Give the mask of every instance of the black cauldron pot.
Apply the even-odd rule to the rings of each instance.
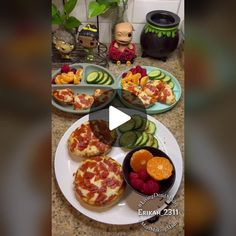
[[[148,56],[152,57],[166,61],[167,57],[177,48],[179,40],[178,26],[180,22],[179,16],[171,12],[163,10],[154,10],[156,11],[149,12],[146,16],[146,23],[143,30],[141,34],[141,45],[143,53],[142,57]]]

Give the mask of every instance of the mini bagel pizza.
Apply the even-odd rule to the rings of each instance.
[[[86,94],[78,94],[74,96],[74,109],[77,110],[83,110],[91,108],[92,105],[94,101],[94,97],[90,95]]]
[[[53,90],[52,94],[54,99],[58,102],[62,104],[69,105],[73,104],[74,100],[74,94],[72,90],[68,88],[64,88],[66,89],[59,89]]]
[[[116,140],[117,134],[115,130],[111,131],[109,129],[108,122],[101,120],[94,120],[83,123],[80,127],[73,131],[68,140],[68,149],[70,154],[73,159],[77,160],[81,157],[83,158],[87,158],[100,155],[104,155],[108,153],[111,149],[113,144]]]
[[[110,157],[106,156],[98,156],[83,161],[77,171],[74,175],[74,191],[76,196],[78,200],[83,202],[92,206],[101,207],[107,207],[112,205],[118,201],[122,195],[125,188],[125,184],[122,173],[122,169],[121,165]]]

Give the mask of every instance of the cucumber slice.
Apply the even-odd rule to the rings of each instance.
[[[96,81],[99,77],[99,73],[97,72],[91,72],[87,77],[86,81],[89,83],[96,83]]]
[[[165,79],[164,77],[163,82],[171,82],[171,78],[169,76],[165,76]]]
[[[151,71],[149,74],[148,72],[148,77],[151,79],[155,79],[153,78],[157,77],[161,75],[161,71],[159,70],[155,70]]]
[[[124,133],[120,136],[119,143],[121,147],[132,148],[137,139],[136,132],[130,131]]]
[[[101,81],[98,82],[99,84],[103,84],[107,82],[109,78],[108,74],[107,73],[103,73],[103,77]]]
[[[159,145],[157,140],[154,136],[154,138],[153,142],[152,147],[157,148],[159,147]]]
[[[111,85],[113,82],[113,80],[110,76],[107,81],[107,82],[104,83],[104,85]]]
[[[147,121],[147,120],[143,118],[142,119],[142,126],[137,130],[142,132],[146,129]]]
[[[134,145],[135,147],[138,146],[139,146],[139,145],[142,141],[142,139],[143,137],[141,132],[136,131],[137,139]]]
[[[156,130],[156,125],[151,121],[149,121],[149,125],[148,128],[144,131],[150,134],[154,134]]]
[[[134,129],[138,129],[142,126],[143,122],[143,120],[141,116],[137,115],[133,115],[132,118],[135,122],[135,126]]]
[[[170,82],[169,85],[172,90],[174,87],[174,83],[172,82]]]
[[[103,78],[104,74],[103,76],[103,72],[99,71],[100,72],[97,72],[99,76],[98,77],[95,82],[95,83],[99,83]]]
[[[159,77],[158,75],[158,79],[161,80],[165,78],[165,75],[162,71]]]
[[[122,125],[118,127],[118,130],[122,133],[133,130],[135,126],[135,120],[131,119]]]
[[[154,139],[153,135],[152,134],[148,134],[148,140],[146,144],[144,145],[148,146],[152,146]]]
[[[148,128],[150,124],[150,121],[148,120],[146,120],[145,133]]]
[[[149,138],[147,133],[145,132],[143,132],[142,135],[142,139],[138,146],[142,146],[146,145],[147,142]]]

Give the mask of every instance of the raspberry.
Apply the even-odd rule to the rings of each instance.
[[[137,190],[142,191],[144,183],[143,180],[136,178],[132,179],[131,180],[131,185]]]
[[[72,71],[75,75],[77,70],[78,69],[73,68],[71,68],[70,71]]]
[[[51,81],[52,84],[56,84],[55,80],[55,76]]]
[[[147,169],[140,169],[137,173],[139,178],[143,180],[144,181],[148,181],[146,180],[150,179],[150,177],[146,170]]]
[[[137,65],[136,68],[137,73],[141,73],[143,69],[142,69],[140,65]]]
[[[147,194],[148,195],[155,194],[153,193],[158,193],[160,190],[160,186],[158,182],[153,179],[148,180],[146,183],[143,184],[143,193]]]
[[[142,69],[141,73],[142,77],[147,76],[147,74],[146,69]]]
[[[130,172],[129,175],[130,180],[133,179],[139,178],[138,174],[134,172]]]
[[[133,68],[129,70],[131,71],[133,75],[137,73],[135,68]]]
[[[123,73],[122,76],[122,78],[126,77],[127,73]]]
[[[69,65],[65,64],[61,67],[61,73],[67,73],[71,70],[70,69]]]

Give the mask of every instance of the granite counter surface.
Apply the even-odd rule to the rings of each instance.
[[[54,173],[54,169],[53,168],[52,173],[52,236],[66,236],[89,235],[125,236],[124,235],[132,236],[137,235],[143,236],[144,235],[156,235],[156,233],[145,230],[140,224],[121,226],[117,226],[109,225],[97,222],[85,216],[76,210],[70,205],[62,194],[57,184]],[[184,72],[179,59],[178,53],[176,52],[165,62],[149,58],[144,58],[138,57],[134,64],[154,66],[159,67],[173,74],[177,79],[179,81],[182,88],[182,97],[175,107],[171,110],[161,114],[155,115],[153,116],[164,124],[172,133],[175,137],[180,147],[183,157],[184,145]],[[163,226],[176,221],[179,223],[172,229],[164,233],[158,233],[158,235],[179,236],[184,235],[184,179],[182,179],[181,185],[175,197],[176,204],[175,208],[179,209],[179,215],[174,217],[170,216],[160,217],[159,221],[150,225],[153,227],[157,227],[161,224]],[[54,157],[57,146],[63,134],[74,122],[80,118],[80,116],[72,114],[67,114],[52,107],[52,166],[54,166]],[[109,68],[116,77],[124,70],[128,68],[125,65],[117,66],[113,64],[109,64]]]

